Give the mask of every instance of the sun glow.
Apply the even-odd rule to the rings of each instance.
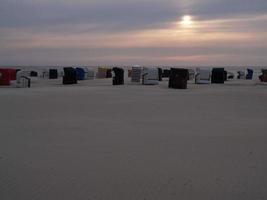
[[[181,22],[180,22],[183,27],[191,27],[193,23],[192,18],[192,17],[188,15],[184,15],[186,16],[183,16]]]

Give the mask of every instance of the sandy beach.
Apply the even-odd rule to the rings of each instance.
[[[132,85],[128,82],[121,86],[111,86],[111,79],[83,81],[74,86],[63,86],[60,79],[51,81],[41,79],[33,83],[33,88],[0,88],[0,200],[7,200],[86,200],[193,200],[197,199],[214,200],[262,200],[267,198],[267,98],[267,86],[254,81],[238,80],[230,81],[223,85],[196,85],[190,82],[187,90],[168,89],[166,80],[155,86]]]

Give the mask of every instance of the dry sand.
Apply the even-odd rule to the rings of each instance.
[[[259,85],[252,81],[233,81],[223,85],[188,85],[189,90],[175,90],[167,88],[167,81],[162,82],[159,86],[146,86],[136,85],[112,86],[110,79],[104,80],[86,81],[75,86],[61,86],[61,80],[53,81],[41,80],[33,84],[33,88],[23,89],[0,88],[0,200],[7,200],[89,200],[189,200],[193,199],[214,200],[230,200],[235,199],[246,200],[267,199],[267,85]]]

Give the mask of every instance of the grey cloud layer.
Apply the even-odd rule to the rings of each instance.
[[[259,15],[266,14],[267,12],[267,1],[265,0],[203,0],[205,1],[200,1],[189,8],[188,9],[191,13],[200,17],[200,19],[205,19],[224,18],[228,18],[238,16]]]
[[[153,1],[149,0],[143,1],[111,1],[88,3],[71,3],[62,1],[52,2],[54,1],[8,0],[2,0],[0,10],[0,27],[34,27],[32,26],[43,27],[61,24],[99,24],[110,28],[141,29],[145,27],[156,26],[164,26],[164,24],[178,20],[183,15],[188,13],[196,16],[200,19],[206,19],[223,18],[231,16],[237,16],[246,14],[262,14],[267,12],[267,0],[213,0],[191,1],[190,6],[184,6],[178,1],[176,2],[172,0]]]
[[[207,63],[221,62],[238,63],[249,63],[262,64],[267,62],[266,57],[267,48],[264,35],[267,31],[267,19],[257,17],[267,14],[267,0],[0,0],[0,65],[5,64],[37,64],[41,65],[50,64],[87,64],[91,63],[100,64],[126,63],[136,64],[139,60],[140,64],[153,63],[159,64],[161,58],[163,63],[177,63],[173,60],[167,61],[168,57],[182,57],[189,59],[184,63],[190,63],[190,57],[207,56]],[[165,28],[169,30],[170,23],[175,22],[185,14],[191,14],[202,23],[203,27],[195,30],[197,37],[204,33],[222,33],[213,43],[202,43],[198,47],[190,39],[183,48],[179,42],[173,47],[166,48],[170,43],[163,44],[166,35],[162,36],[163,42],[156,41],[157,47],[147,45],[142,48],[130,46],[121,49],[115,44],[120,42],[120,37],[111,48],[102,47],[94,48],[90,44],[94,34],[104,39],[111,35],[130,35],[129,31],[141,31],[148,29]],[[249,39],[239,40],[224,45],[223,37],[230,32],[236,32],[237,38],[245,34],[250,35]],[[57,48],[51,46],[39,44],[39,39],[53,44],[53,37],[66,38]],[[90,40],[85,50],[76,39],[81,39],[81,34],[85,34]],[[228,61],[223,57],[219,58],[219,55],[228,56],[236,55],[236,58],[232,58]],[[215,19],[222,19],[223,23],[212,22],[212,27],[208,22]],[[29,44],[38,41],[36,46],[29,48],[24,48]],[[71,43],[67,38],[74,39]],[[191,63],[198,63],[197,59]],[[152,35],[158,32],[153,30]],[[70,45],[78,43],[75,47]],[[66,46],[60,46],[68,42]]]
[[[61,24],[75,24],[84,23],[93,24],[102,24],[111,27],[110,25],[127,27],[131,29],[133,27],[139,27],[141,28],[146,25],[155,24],[172,20],[177,16],[177,10],[174,10],[172,5],[164,2],[162,3],[158,2],[151,4],[151,2],[145,2],[137,4],[133,2],[127,3],[122,2],[118,3],[112,3],[102,4],[100,3],[91,5],[89,4],[78,4],[50,3],[41,3],[43,4],[24,2],[15,2],[11,0],[1,3],[0,12],[0,27],[18,27],[45,26]]]

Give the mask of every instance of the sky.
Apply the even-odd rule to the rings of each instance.
[[[267,0],[262,0],[0,0],[0,65],[37,65],[41,66],[48,65],[162,65],[189,66],[206,66],[221,65],[226,66],[230,65],[241,66],[267,66]]]

